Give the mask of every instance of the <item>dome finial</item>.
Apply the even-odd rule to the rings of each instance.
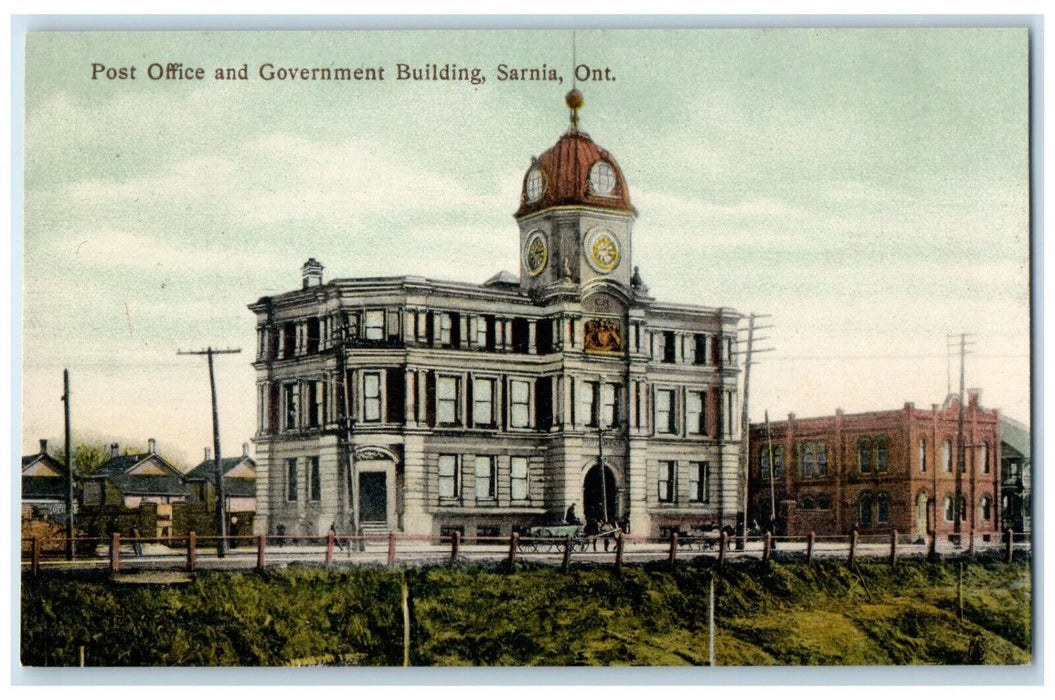
[[[572,131],[578,131],[578,110],[583,106],[583,95],[577,89],[573,88],[566,96],[565,101],[571,111],[570,120]]]

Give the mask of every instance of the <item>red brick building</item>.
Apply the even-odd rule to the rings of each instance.
[[[957,452],[960,398],[952,394],[943,405],[935,404],[927,411],[908,403],[900,410],[847,414],[838,409],[834,416],[800,419],[789,413],[789,420],[770,424],[768,434],[765,423],[750,426],[749,517],[768,528],[775,510],[777,534],[806,535],[812,530],[819,535],[846,534],[857,528],[862,535],[892,532],[921,537],[930,532],[954,541],[973,532],[984,541],[999,531],[1000,475],[999,413],[979,406],[979,391],[971,391],[964,411],[962,456]]]

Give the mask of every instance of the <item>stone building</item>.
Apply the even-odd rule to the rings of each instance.
[[[928,411],[907,402],[901,410],[846,414],[839,409],[834,416],[800,419],[790,414],[787,421],[751,425],[750,442],[749,516],[768,528],[772,512],[776,513],[776,529],[780,534],[805,535],[814,530],[818,535],[844,535],[856,529],[863,534],[898,533],[921,537],[935,531],[940,538],[964,542],[972,532],[985,541],[1000,529],[1000,437],[997,412],[979,406],[980,392],[972,390],[964,410],[962,454],[957,450],[960,414],[959,396],[951,395],[943,405],[934,404]]]
[[[519,276],[503,271],[481,284],[407,276],[323,280],[323,265],[311,258],[302,268],[302,288],[251,303],[257,326],[258,430],[257,533],[322,534],[334,523],[339,532],[392,530],[422,534],[508,535],[515,527],[562,520],[573,504],[580,518],[626,521],[633,533],[658,535],[672,528],[735,524],[743,494],[739,474],[738,394],[735,338],[739,315],[727,309],[664,303],[651,297],[631,259],[632,228],[636,217],[627,182],[614,157],[578,128],[579,92],[568,95],[572,124],[551,149],[534,159],[524,175],[515,236],[520,252]]]

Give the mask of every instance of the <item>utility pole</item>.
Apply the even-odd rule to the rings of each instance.
[[[743,511],[741,547],[746,540],[748,529],[747,517],[749,505],[749,470],[750,462],[749,411],[750,373],[752,364],[758,364],[757,360],[753,357],[755,353],[768,352],[774,348],[754,349],[755,331],[773,328],[773,325],[756,326],[756,320],[762,318],[770,318],[769,314],[759,314],[751,313],[748,318],[747,341],[744,376],[744,393],[741,420],[741,448],[740,461],[743,490],[742,513]],[[767,336],[756,340],[768,340]]]
[[[223,558],[226,552],[226,537],[227,537],[225,500],[218,420],[218,411],[213,356],[219,354],[233,354],[240,353],[242,349],[214,349],[210,347],[204,350],[198,351],[177,351],[177,355],[203,355],[207,356],[211,394],[214,452],[215,450],[216,490],[216,504],[218,531],[217,556]]]
[[[967,514],[962,512],[961,505],[963,498],[963,476],[966,464],[966,449],[964,432],[965,414],[965,358],[967,352],[968,343],[967,339],[971,334],[960,332],[959,337],[960,365],[959,394],[959,405],[957,425],[957,449],[955,471],[954,533],[958,535],[962,534],[962,517]],[[947,347],[955,343],[956,334],[947,337]],[[969,344],[973,345],[973,341]]]
[[[67,559],[72,561],[75,555],[74,536],[74,510],[75,504],[74,481],[74,460],[72,456],[71,433],[70,404],[69,373],[67,368],[63,371],[63,394],[61,399],[64,404],[64,436],[65,466],[67,474],[67,489],[66,500],[67,512],[66,531]]]
[[[350,393],[346,364],[346,348],[349,341],[350,329],[346,318],[339,327],[339,342],[336,348],[337,385],[336,390],[338,421],[338,457],[344,469],[344,479],[347,484],[348,500],[352,515],[351,522],[354,537],[359,535],[359,505],[357,497],[357,485],[352,452],[352,427]]]
[[[775,501],[775,467],[770,426],[768,415],[768,410],[766,410],[764,415],[766,428],[767,446],[769,461],[770,500],[771,509],[770,514],[770,519],[771,527],[776,518]]]

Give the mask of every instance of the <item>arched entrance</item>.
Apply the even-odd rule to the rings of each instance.
[[[609,466],[604,468],[604,479],[602,483],[601,465],[596,465],[588,471],[584,480],[583,493],[583,509],[585,521],[589,522],[593,520],[605,521],[605,503],[607,500],[607,520],[614,523],[620,516],[618,509],[618,490],[614,474]]]

